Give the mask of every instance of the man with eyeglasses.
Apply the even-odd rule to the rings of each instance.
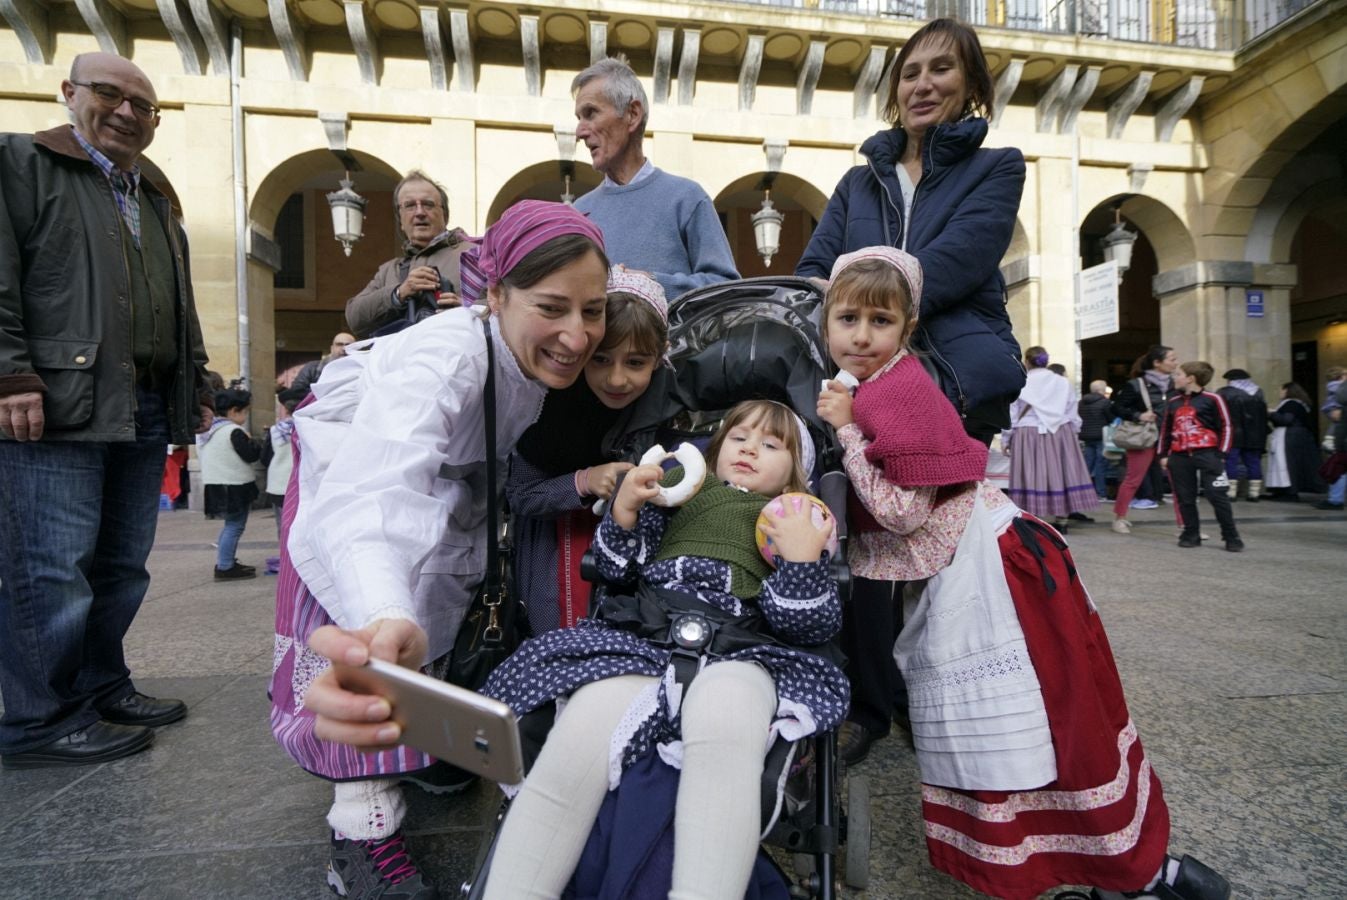
[[[447,228],[448,202],[446,190],[421,170],[412,170],[400,181],[393,191],[394,204],[405,241],[402,255],[382,263],[365,289],[346,303],[347,325],[360,337],[390,333],[437,312],[461,305],[459,263],[460,256],[472,243],[465,231]]]
[[[160,114],[153,85],[137,66],[113,54],[89,53],[77,57],[60,89],[73,124],[33,134],[0,134],[0,420],[0,686],[5,710],[0,720],[0,761],[7,768],[93,764],[128,756],[151,745],[154,727],[180,720],[188,710],[182,701],[151,698],[135,690],[123,653],[123,641],[150,584],[146,563],[155,535],[166,445],[188,443],[211,423],[204,347],[191,289],[186,237],[166,198],[139,170],[138,161],[155,134]]]

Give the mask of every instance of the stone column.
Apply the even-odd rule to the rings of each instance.
[[[234,242],[236,230],[245,225],[235,222],[230,133],[230,108],[225,104],[187,103],[181,111],[180,143],[151,146],[162,154],[161,165],[182,205],[183,223],[189,239],[193,291],[211,367],[228,379],[240,372]],[[272,309],[254,309],[258,299],[250,292],[250,320],[253,325],[252,348],[253,381],[256,385],[269,384],[275,366],[271,332],[264,336],[267,343],[260,347],[256,329],[260,319],[270,328]],[[264,358],[265,369],[258,369]]]
[[[1280,384],[1290,379],[1290,353],[1291,333],[1290,290],[1297,282],[1296,267],[1286,264],[1256,264],[1244,261],[1205,260],[1156,274],[1152,287],[1160,302],[1161,342],[1174,347],[1182,360],[1207,360],[1219,374],[1232,366],[1247,369],[1260,385]],[[1248,291],[1263,292],[1263,316],[1248,316]]]
[[[1030,335],[1039,333],[1035,326],[1035,314],[1041,307],[1040,273],[1041,265],[1040,256],[1032,255],[1018,258],[1002,265],[1001,270],[1007,286],[1007,305],[1014,335],[1023,347],[1031,345]],[[1063,347],[1055,355],[1063,355],[1067,350]]]
[[[1044,157],[1036,162],[1039,219],[1037,224],[1039,271],[1037,294],[1028,314],[1028,331],[1017,330],[1016,337],[1023,346],[1042,345],[1052,354],[1064,358],[1073,353],[1075,338],[1075,265],[1080,249],[1071,245],[1075,224],[1070,202],[1072,178],[1070,158]]]
[[[454,160],[453,166],[443,170],[444,185],[449,197],[450,212],[448,222],[449,227],[460,227],[471,234],[478,235],[484,234],[491,196],[483,197],[480,208],[478,204],[476,126],[474,121],[467,119],[431,118],[432,142],[441,158]]]

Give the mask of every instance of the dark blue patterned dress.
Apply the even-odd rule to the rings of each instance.
[[[682,691],[674,678],[670,649],[588,618],[572,628],[547,633],[526,642],[494,672],[482,692],[508,703],[520,716],[592,682],[622,675],[643,675],[660,679],[634,701],[613,739],[612,783],[630,762],[655,747],[671,765],[681,761],[679,705]],[[814,564],[780,561],[775,571],[765,579],[757,599],[745,601],[730,594],[731,572],[727,562],[688,555],[654,562],[672,511],[648,504],[641,509],[635,529],[623,529],[607,514],[601,523],[593,545],[599,569],[607,582],[632,585],[638,576],[643,583],[688,595],[737,617],[758,608],[779,642],[814,646],[831,640],[841,627],[841,608],[836,586],[829,573],[827,552]],[[772,732],[790,741],[839,726],[849,705],[849,684],[837,665],[823,657],[776,643],[764,643],[721,656],[703,658],[703,666],[729,660],[753,662],[765,668],[775,683],[779,701]],[[735,490],[717,483],[702,490]]]

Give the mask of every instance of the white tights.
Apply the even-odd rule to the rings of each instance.
[[[398,780],[391,778],[373,778],[338,783],[334,785],[334,801],[327,818],[328,824],[339,836],[356,840],[380,840],[393,834],[400,826],[406,811],[406,805]]]
[[[777,704],[774,683],[765,671],[752,663],[726,662],[708,666],[695,678],[681,709],[684,755],[675,811],[675,850],[671,900],[737,900],[744,896],[757,850],[760,820],[760,782],[768,732]],[[503,825],[486,888],[486,900],[550,899],[558,897],[574,871],[608,788],[608,756],[612,732],[633,700],[653,679],[642,676],[620,676],[591,684],[577,691],[567,704]]]

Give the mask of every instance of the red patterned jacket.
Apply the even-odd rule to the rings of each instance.
[[[1174,453],[1213,449],[1223,454],[1229,451],[1232,439],[1232,429],[1227,404],[1218,394],[1201,391],[1197,393],[1179,393],[1167,402],[1159,438],[1158,455],[1162,458]]]

